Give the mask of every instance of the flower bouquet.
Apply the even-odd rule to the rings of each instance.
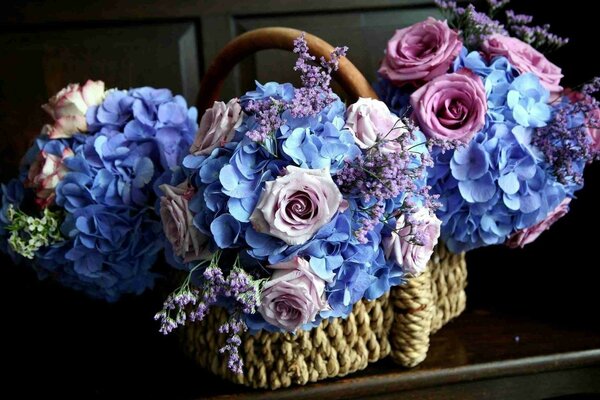
[[[475,10],[475,6],[459,7],[454,2],[440,1],[436,2],[448,16],[448,22],[431,18],[397,31],[388,43],[376,86],[377,92],[390,108],[401,115],[410,114],[421,131],[432,140],[446,139],[432,150],[434,165],[429,171],[428,181],[442,205],[436,215],[442,220],[441,237],[451,251],[458,252],[495,244],[521,247],[533,241],[555,221],[566,213],[575,191],[583,186],[583,168],[600,154],[600,137],[598,129],[599,104],[591,95],[600,88],[598,79],[576,91],[563,89],[560,85],[561,69],[549,61],[541,51],[554,50],[568,41],[550,33],[547,26],[530,26],[533,17],[508,10],[502,12],[508,1],[488,0],[486,13]],[[447,148],[452,141],[458,148]]]
[[[152,185],[164,172],[178,165],[192,142],[197,126],[197,111],[189,107],[181,96],[173,96],[169,90],[146,87],[128,90],[106,90],[102,81],[88,81],[83,85],[71,84],[53,97],[42,107],[53,118],[53,123],[46,125],[23,159],[19,177],[3,185],[0,215],[0,248],[18,262],[22,261],[32,266],[41,278],[50,276],[62,284],[85,292],[90,296],[111,301],[126,293],[138,294],[153,285],[155,274],[150,270],[163,246],[161,223],[154,209],[156,198]]]
[[[218,62],[243,56],[276,36],[277,43],[287,43],[299,57],[294,68],[301,73],[302,87],[296,88],[288,83],[257,83],[256,89],[228,102],[215,102],[201,118],[199,132],[179,170],[170,171],[159,179],[161,215],[167,241],[166,253],[171,265],[186,272],[182,285],[169,295],[157,317],[165,334],[182,325],[187,349],[201,364],[222,376],[251,386],[276,388],[341,375],[360,369],[389,353],[388,335],[391,319],[386,292],[424,271],[439,236],[440,222],[434,215],[436,200],[429,194],[425,172],[431,164],[426,137],[406,124],[377,99],[361,98],[347,108],[330,89],[331,75],[342,61],[351,66],[345,58],[346,48],[337,48],[315,62],[303,33],[283,28],[267,28],[244,34],[225,48],[206,76],[225,70]],[[312,51],[323,48],[323,42],[309,35]],[[228,362],[221,361],[216,353],[228,353]]]

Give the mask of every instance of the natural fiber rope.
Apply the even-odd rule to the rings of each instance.
[[[430,335],[439,329],[450,320],[458,315],[464,310],[466,303],[466,296],[464,290],[466,286],[466,263],[464,254],[454,254],[448,251],[444,245],[440,245],[435,249],[434,254],[428,265],[428,271],[416,278],[410,279],[406,284],[392,289],[390,293],[391,303],[394,310],[394,321],[391,332],[392,357],[396,363],[406,367],[412,367],[417,365],[425,359],[429,346]]]
[[[218,349],[225,344],[225,336],[218,333],[217,328],[229,318],[224,309],[215,309],[201,324],[191,324],[185,328],[184,337],[187,352],[195,358],[199,364],[209,369],[214,373],[229,380],[257,388],[268,388],[275,389],[296,384],[301,385],[331,377],[342,376],[365,368],[369,362],[374,362],[387,356],[391,349],[388,337],[393,318],[387,295],[373,301],[362,301],[356,304],[348,319],[335,318],[322,322],[320,326],[309,331],[300,331],[295,335],[287,333],[283,334],[269,333],[262,331],[253,336],[247,334],[243,335],[240,355],[244,362],[244,375],[234,375],[227,368],[226,358],[218,353]]]
[[[214,309],[201,324],[191,324],[185,328],[184,339],[186,350],[199,364],[226,379],[252,387],[276,389],[294,384],[300,385],[332,377],[342,376],[365,368],[369,362],[375,362],[391,353],[395,362],[406,367],[412,367],[423,361],[427,353],[430,335],[444,324],[461,313],[465,306],[466,267],[464,254],[454,255],[441,246],[434,253],[427,272],[416,278],[410,279],[405,285],[392,289],[391,294],[374,301],[360,301],[347,319],[334,318],[323,322],[317,328],[292,334],[280,334],[261,331],[254,336],[247,334],[243,335],[240,355],[244,362],[244,375],[234,375],[227,368],[226,357],[217,352],[225,343],[225,336],[218,333],[217,328],[228,319],[225,309]]]

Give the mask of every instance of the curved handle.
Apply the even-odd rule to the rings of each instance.
[[[261,50],[272,49],[280,49],[292,51],[294,47],[293,42],[302,32],[295,29],[279,27],[269,27],[249,31],[232,40],[221,50],[208,69],[202,80],[197,101],[198,109],[201,113],[212,105],[214,101],[218,99],[224,80],[235,65],[248,56]],[[333,76],[353,102],[359,97],[378,98],[366,79],[361,73],[345,56],[339,59],[339,68]],[[316,36],[306,33],[305,37],[311,54],[319,59],[322,55],[327,58],[334,48],[330,44]]]

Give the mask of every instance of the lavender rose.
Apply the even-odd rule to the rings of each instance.
[[[211,153],[214,148],[221,146],[233,139],[236,128],[242,123],[242,111],[238,99],[234,98],[226,104],[223,102],[214,102],[213,108],[207,109],[200,122],[199,128],[194,141],[190,148],[190,153],[197,155],[207,155]]]
[[[166,238],[171,243],[174,254],[182,258],[186,262],[211,258],[208,249],[208,238],[201,233],[193,224],[193,216],[189,208],[189,200],[193,197],[194,193],[193,189],[184,182],[176,187],[165,184],[161,185],[160,188],[165,195],[160,198],[160,214]]]
[[[400,151],[402,147],[397,141],[398,138],[408,131],[405,126],[398,117],[391,113],[386,104],[381,101],[367,98],[359,98],[357,102],[351,105],[347,110],[345,128],[349,129],[353,134],[356,144],[363,149],[367,149],[375,146],[378,142],[384,143],[381,147],[382,152],[387,153]]]
[[[540,235],[558,220],[568,213],[569,209],[569,204],[572,198],[565,198],[557,207],[546,216],[546,218],[534,225],[516,232],[510,236],[506,243],[507,247],[514,248],[523,247],[527,244],[531,243],[537,239]]]
[[[551,94],[551,98],[555,98],[561,93],[562,89],[560,82],[563,76],[559,67],[547,60],[545,56],[528,44],[523,42],[519,39],[498,34],[494,34],[486,38],[482,45],[482,51],[489,56],[487,57],[502,56],[506,57],[513,66],[521,73],[525,73],[530,72],[536,75],[540,80],[541,84],[549,90]]]
[[[78,132],[84,132],[87,130],[86,115],[87,110],[91,106],[100,104],[103,100],[105,92],[105,87],[104,82],[88,80],[83,86],[76,84],[70,84],[50,99],[48,103],[41,107],[55,120],[54,125],[46,125],[43,130],[51,139],[64,138],[68,138]]]
[[[382,242],[386,258],[401,266],[404,271],[413,275],[418,275],[425,271],[427,264],[433,253],[433,249],[437,244],[440,233],[441,222],[437,217],[430,215],[428,210],[421,208],[415,214],[411,216],[411,225],[407,225],[403,214],[397,221],[396,231],[389,237],[383,238]]]
[[[460,52],[462,45],[457,32],[450,29],[445,21],[439,21],[430,17],[424,21],[415,24],[403,29],[397,30],[393,37],[388,41],[385,57],[379,70],[380,74],[394,83],[399,85],[409,82],[428,81],[447,72],[453,62]]]
[[[287,331],[293,332],[305,324],[313,321],[318,313],[325,308],[327,303],[324,298],[325,282],[312,271],[308,262],[302,258],[296,257],[294,259],[269,266],[275,271],[263,288],[259,310],[264,319],[271,324]]]
[[[256,231],[274,236],[291,245],[299,245],[305,243],[324,225],[330,221],[333,216],[345,203],[337,186],[333,181],[327,169],[314,170],[288,166],[286,174],[273,181],[266,182],[258,203],[250,218],[251,223]]]
[[[461,72],[439,76],[420,88],[411,95],[410,102],[413,109],[413,117],[417,122],[424,134],[431,138],[445,140],[459,140],[466,143],[484,126],[487,109],[487,102],[485,90],[481,79],[464,68]]]

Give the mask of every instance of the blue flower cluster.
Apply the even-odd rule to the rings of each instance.
[[[566,196],[572,196],[574,187],[567,187],[558,183],[543,155],[531,142],[536,128],[543,127],[551,118],[552,109],[548,104],[549,93],[540,83],[538,78],[530,73],[519,75],[504,57],[498,57],[487,63],[478,52],[468,53],[464,48],[454,64],[454,69],[469,68],[483,79],[488,101],[488,110],[485,127],[464,147],[444,152],[438,150],[433,153],[435,166],[430,169],[429,183],[432,187],[432,192],[440,194],[441,207],[438,211],[438,216],[443,222],[441,236],[451,250],[457,252],[488,245],[504,243],[509,236],[516,231],[531,226],[545,218]]]
[[[197,112],[195,108],[189,108],[182,96],[173,96],[169,90],[144,87],[126,91],[109,90],[102,104],[88,108],[86,116],[89,131],[79,133],[68,139],[51,140],[43,134],[24,160],[24,171],[28,169],[41,149],[48,151],[57,146],[70,148],[74,155],[63,160],[67,171],[56,188],[56,205],[63,218],[61,230],[64,241],[39,249],[33,261],[33,266],[41,276],[50,275],[67,286],[84,291],[94,297],[113,301],[125,293],[140,293],[153,285],[155,274],[150,271],[162,246],[162,227],[154,210],[156,195],[153,189],[154,182],[166,172],[178,166],[189,149],[197,129]],[[6,210],[10,204],[24,212],[29,212],[27,197],[33,195],[30,190],[23,191],[26,174],[22,173],[20,180],[3,186],[2,211],[0,218],[0,236],[6,236],[7,217]]]
[[[378,75],[377,80],[373,85],[374,90],[378,96],[388,107],[392,113],[402,118],[409,116],[410,98],[411,93],[406,86],[400,87],[396,86],[392,82],[380,75]]]
[[[289,111],[283,111],[281,118],[284,122],[267,141],[260,143],[250,140],[246,134],[256,128],[256,117],[245,113],[233,141],[214,149],[210,155],[188,155],[182,163],[187,177],[161,178],[175,184],[187,179],[198,189],[188,205],[194,216],[193,223],[201,232],[211,237],[212,250],[233,248],[244,250],[240,253],[245,270],[255,265],[258,272],[262,269],[260,265],[274,264],[299,256],[307,259],[315,273],[327,282],[326,292],[330,310],[323,311],[307,329],[319,323],[323,318],[347,316],[356,302],[363,298],[375,299],[403,280],[401,268],[385,261],[380,245],[382,224],[369,233],[367,243],[359,243],[354,233],[360,226],[352,211],[357,205],[338,213],[307,242],[301,245],[289,245],[276,237],[257,232],[249,222],[266,182],[274,180],[290,165],[313,169],[327,168],[333,175],[344,167],[344,160],[352,160],[361,154],[350,131],[344,128],[345,105],[338,98],[316,116],[294,118]],[[243,105],[251,100],[258,101],[267,98],[289,101],[294,98],[294,88],[290,85],[271,82],[263,85],[257,83],[257,88],[239,99]],[[246,323],[251,330],[265,329],[275,331],[280,329],[267,323],[259,313],[246,315]],[[181,259],[170,257],[177,268],[190,269],[191,265],[184,265]]]

